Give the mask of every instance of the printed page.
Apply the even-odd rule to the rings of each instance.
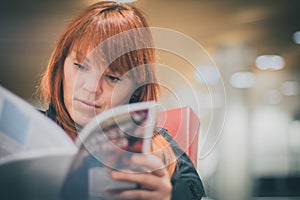
[[[9,162],[16,160],[53,155],[74,155],[77,151],[77,147],[61,128],[41,113],[28,103],[0,86],[0,165]]]
[[[102,198],[106,190],[134,189],[138,187],[135,183],[117,182],[110,179],[110,170],[129,170],[133,173],[141,172],[145,170],[132,165],[131,160],[132,155],[136,154],[149,152],[156,114],[154,101],[145,103],[130,104],[125,106],[121,106],[104,112],[98,116],[85,127],[79,137],[78,143],[80,149],[73,163],[63,187],[63,195],[65,199],[71,199],[79,196],[85,199],[98,198]]]

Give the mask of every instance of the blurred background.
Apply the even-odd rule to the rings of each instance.
[[[133,3],[143,11],[151,21],[152,26],[164,28],[198,45],[201,49],[185,48],[186,55],[174,55],[174,52],[162,51],[158,52],[158,61],[163,67],[159,68],[159,80],[164,81],[160,102],[167,109],[188,105],[193,108],[201,121],[198,158],[198,171],[204,183],[208,196],[213,199],[300,199],[300,62],[300,1],[296,0],[209,0],[139,0]],[[87,0],[59,0],[43,1],[31,0],[23,1],[1,1],[0,12],[0,84],[34,105],[38,105],[39,101],[34,95],[40,76],[46,66],[56,40],[69,20],[81,9],[97,1]],[[189,62],[190,55],[195,61]]]

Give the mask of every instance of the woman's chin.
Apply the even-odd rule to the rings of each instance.
[[[91,113],[88,114],[86,113],[83,114],[79,113],[74,115],[73,119],[78,125],[83,126],[84,126],[92,120],[97,114],[98,113],[95,112]]]

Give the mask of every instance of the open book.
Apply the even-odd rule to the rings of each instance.
[[[65,132],[59,126],[28,103],[0,86],[0,199],[101,199],[106,189],[131,189],[136,188],[136,184],[124,182],[117,182],[110,179],[109,170],[128,170],[137,171],[142,170],[131,165],[130,158],[134,153],[146,153],[150,151],[151,138],[156,118],[155,102],[147,102],[124,105],[103,112],[90,121],[80,132],[77,141],[73,142]]]

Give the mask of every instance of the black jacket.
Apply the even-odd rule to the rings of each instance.
[[[169,135],[167,130],[162,128],[157,128],[156,132],[157,131],[168,141],[172,148],[174,152],[177,159],[177,165],[173,174],[171,178],[171,182],[173,187],[172,192],[172,200],[199,200],[206,195],[205,194],[204,188],[199,176],[192,162],[186,154],[178,145],[170,135]],[[54,119],[55,115],[55,111],[51,109],[44,112],[49,118]]]
[[[171,181],[173,186],[172,195],[172,200],[196,200],[200,199],[205,196],[205,193],[203,185],[195,168],[192,162],[186,154],[178,145],[174,140],[168,133],[166,129],[159,129],[159,133],[168,141],[172,148],[177,158],[177,167],[172,177],[171,176]]]

